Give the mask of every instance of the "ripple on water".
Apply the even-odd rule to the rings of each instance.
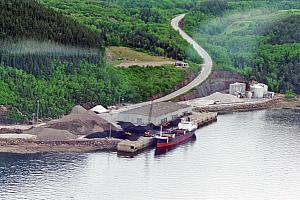
[[[291,110],[269,110],[252,112],[238,113],[219,116],[218,122],[198,130],[196,139],[162,154],[157,153],[153,150],[148,150],[134,157],[125,157],[114,152],[107,152],[84,154],[36,154],[32,155],[0,154],[0,199],[12,200],[27,199],[45,199],[49,200],[68,199],[155,199],[293,199],[300,199],[300,120],[300,112]]]

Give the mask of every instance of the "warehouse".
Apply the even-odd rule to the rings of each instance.
[[[192,107],[188,105],[175,103],[171,102],[157,102],[127,111],[121,112],[118,117],[119,121],[132,123],[136,125],[146,125],[151,123],[157,126],[177,119],[180,117],[192,112]]]
[[[229,94],[234,95],[240,97],[244,97],[246,94],[246,84],[244,83],[237,83],[237,82],[233,84],[230,84],[229,90]]]

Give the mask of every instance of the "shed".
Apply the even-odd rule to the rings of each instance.
[[[146,125],[151,123],[157,126],[164,124],[168,122],[173,121],[184,115],[192,112],[192,106],[170,102],[157,102],[147,105],[143,106],[133,109],[125,111],[120,113],[118,117],[118,121],[127,122],[134,123],[132,124],[139,125]]]
[[[101,105],[98,105],[96,106],[90,110],[94,112],[97,114],[99,114],[104,113],[109,111]]]

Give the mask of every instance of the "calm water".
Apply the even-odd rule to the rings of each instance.
[[[19,199],[28,199],[37,200],[41,199],[54,200],[77,199],[90,200],[115,199],[119,200],[128,199],[253,199],[295,199],[300,200],[300,111],[284,110],[273,110],[241,113],[219,116],[218,122],[199,130],[195,140],[161,155],[156,155],[154,150],[147,151],[133,158],[121,156],[116,153],[60,154],[19,155],[5,154],[0,154],[0,199],[6,200]]]

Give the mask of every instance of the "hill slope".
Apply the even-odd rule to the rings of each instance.
[[[212,56],[216,64],[216,68],[237,71],[245,75],[250,79],[255,79],[267,83],[276,92],[285,92],[289,90],[297,91],[299,94],[299,80],[300,74],[298,68],[300,35],[299,37],[299,11],[300,5],[298,1],[233,1],[214,0],[201,2],[191,13],[186,16],[184,23],[184,29],[204,46]]]
[[[18,0],[2,0],[0,8],[0,31],[1,35],[0,64],[0,104],[10,109],[8,117],[19,121],[32,118],[32,113],[36,112],[38,100],[40,105],[40,117],[56,117],[69,112],[72,107],[79,104],[89,107],[99,104],[106,106],[118,101],[120,97],[126,101],[134,102],[143,101],[154,95],[166,93],[183,80],[185,72],[170,66],[155,68],[145,68],[141,69],[134,67],[125,69],[115,68],[106,64],[102,58],[102,52],[103,44],[99,30],[93,30],[91,26],[83,25],[77,21],[64,16],[60,12],[47,8],[33,0],[26,1]]]

